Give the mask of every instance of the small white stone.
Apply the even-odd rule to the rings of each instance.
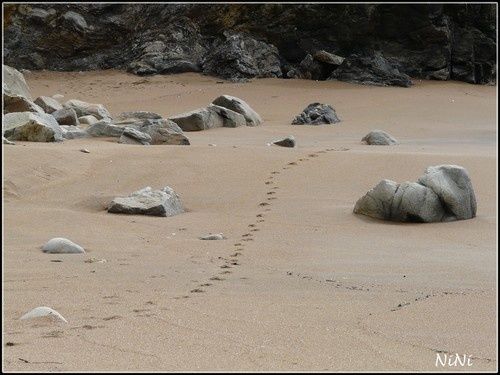
[[[65,238],[53,238],[46,243],[42,248],[43,252],[55,254],[58,253],[85,253],[85,250],[80,246]]]
[[[41,306],[43,307],[37,307],[25,314],[19,319],[23,320],[37,318],[46,317],[50,317],[63,322],[68,323],[67,321],[61,314],[49,307]]]

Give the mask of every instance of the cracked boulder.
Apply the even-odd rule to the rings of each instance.
[[[340,120],[337,115],[334,109],[331,105],[318,103],[309,104],[292,122],[292,125],[297,125],[308,124],[313,125],[330,124],[334,124],[340,122]]]

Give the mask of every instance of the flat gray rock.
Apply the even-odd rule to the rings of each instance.
[[[34,102],[44,110],[45,112],[50,114],[56,111],[63,109],[63,106],[55,99],[51,97],[43,96],[39,96]]]
[[[174,191],[174,190],[167,186],[160,190],[153,190],[150,186],[133,193],[127,197],[119,197],[114,199],[108,208],[108,212],[113,213],[150,215],[155,216],[163,216],[161,217],[173,216],[184,212],[183,206],[179,197]]]
[[[124,127],[117,126],[108,121],[100,121],[89,126],[86,130],[88,134],[94,137],[120,137],[124,131]]]
[[[74,109],[78,117],[89,115],[93,116],[99,120],[111,119],[112,118],[110,114],[106,108],[101,104],[94,104],[74,99],[66,102],[63,105],[64,108],[70,108]]]
[[[75,254],[76,253],[85,253],[84,248],[80,246],[65,238],[53,238],[46,243],[42,248],[42,251],[46,253],[56,254],[69,253]]]
[[[224,237],[222,233],[218,233],[220,234],[212,234],[204,236],[199,237],[200,240],[223,240],[227,238],[225,237]]]
[[[214,104],[210,104],[207,109],[216,113],[222,118],[223,127],[228,127],[233,128],[247,125],[245,117],[241,114],[227,108],[222,107]]]
[[[262,124],[262,119],[259,114],[250,107],[246,102],[239,98],[228,95],[222,95],[215,99],[212,103],[221,107],[223,107],[238,113],[244,116],[247,124],[247,126],[256,126]]]
[[[469,175],[466,169],[460,166],[454,165],[440,165],[427,168],[424,175],[418,179],[419,183],[431,189],[435,192],[446,207],[447,213],[457,220],[469,219],[476,216],[477,204],[475,195]]]
[[[318,103],[311,103],[297,116],[295,118],[292,122],[293,125],[297,125],[308,124],[313,125],[330,124],[334,124],[340,122],[340,120],[337,115],[334,109],[331,105]]]
[[[294,137],[293,136],[289,136],[280,140],[274,141],[273,144],[284,147],[287,147],[292,148],[296,146],[296,142]]]
[[[60,125],[70,125],[75,126],[79,125],[79,121],[76,113],[74,109],[70,108],[62,108],[62,109],[52,112],[51,114],[56,120],[59,124]]]
[[[362,142],[364,142],[369,145],[397,145],[398,141],[393,137],[389,134],[381,130],[373,130],[362,138]]]
[[[199,108],[194,110],[177,115],[168,119],[174,122],[184,131],[197,131],[209,129],[217,127],[222,127],[224,123],[223,118],[214,111],[210,110],[206,108]]]
[[[4,136],[10,140],[41,142],[50,142],[61,141],[63,140],[61,128],[55,119],[51,115],[43,113],[41,114],[29,112],[17,112],[13,113],[9,113],[3,116],[3,128]]]
[[[118,142],[124,144],[133,144],[146,145],[150,145],[151,140],[151,136],[148,134],[135,129],[130,127],[125,127],[121,136]]]

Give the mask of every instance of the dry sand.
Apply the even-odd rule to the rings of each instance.
[[[139,146],[118,144],[112,139],[73,140],[58,144],[20,142],[4,148],[4,344],[3,370],[272,370],[401,370],[436,370],[436,352],[471,355],[473,366],[457,370],[480,371],[497,369],[496,232],[496,87],[450,82],[417,82],[411,89],[372,87],[335,82],[263,79],[246,84],[218,83],[217,79],[195,74],[143,77],[113,71],[77,73],[36,72],[26,76],[34,96],[63,94],[66,100],[73,98],[104,104],[113,114],[134,110],[153,111],[168,116],[206,105],[222,93],[244,98],[265,119],[262,126],[188,133],[192,146]],[[429,224],[401,224],[381,222],[352,214],[354,202],[382,178],[415,181],[428,165],[461,164],[470,172],[478,201],[478,217],[469,221]],[[104,211],[111,198],[148,186],[157,187],[172,186],[180,195],[189,212],[170,218],[112,215]],[[288,124],[307,104],[317,101],[333,104],[343,122],[333,126],[292,126]],[[87,249],[87,255],[47,255],[39,249],[49,238],[65,236]],[[25,312],[42,305],[53,307],[67,319],[69,324],[46,324],[18,320]],[[364,134],[377,127],[389,132],[402,143],[394,148],[360,145]],[[298,141],[297,149],[265,146],[267,142],[292,133]],[[222,232],[229,239],[221,241],[199,241],[198,236]],[[91,257],[107,259],[107,263],[85,263]],[[89,154],[78,152],[87,147]]]

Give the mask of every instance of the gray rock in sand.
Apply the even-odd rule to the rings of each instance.
[[[147,120],[144,125],[139,128],[140,131],[149,135],[151,138],[150,144],[154,145],[190,145],[190,141],[184,134],[179,126],[174,122],[169,120],[163,119],[156,120]]]
[[[398,141],[393,137],[389,134],[383,131],[379,130],[373,130],[362,138],[362,142],[364,142],[369,145],[397,145]]]
[[[41,142],[48,142],[61,141],[63,140],[61,128],[55,119],[51,115],[43,113],[39,114],[30,112],[17,112],[13,113],[9,113],[3,116],[3,128],[4,136],[10,140]]]
[[[42,247],[42,251],[46,253],[58,254],[65,253],[85,253],[85,250],[80,246],[65,238],[54,238],[50,240]]]
[[[246,102],[239,98],[228,95],[222,95],[215,99],[212,103],[221,107],[223,107],[238,113],[244,116],[246,120],[247,126],[256,126],[262,124],[262,119],[259,114],[250,107]]]
[[[74,109],[70,108],[62,108],[62,109],[52,112],[51,114],[56,120],[59,124],[60,125],[70,125],[75,126],[79,125],[79,121],[76,113]]]
[[[293,136],[289,136],[287,137],[277,141],[274,141],[273,144],[284,147],[287,147],[292,148],[296,146],[296,142],[294,137]]]
[[[292,122],[293,125],[310,124],[310,125],[333,124],[340,122],[340,120],[337,115],[333,107],[327,104],[316,103],[312,103],[307,106]]]
[[[66,323],[68,323],[66,319],[58,312],[49,307],[43,306],[41,306],[33,309],[21,317],[20,320],[47,318],[54,321],[60,321]]]
[[[17,70],[16,69],[6,65],[3,65],[3,95],[16,95],[21,96],[29,100],[32,100],[31,94],[28,86],[22,73]]]
[[[78,118],[79,123],[85,125],[91,125],[98,122],[99,120],[93,116],[91,115],[85,115],[87,116],[82,116]]]
[[[110,122],[105,120],[104,121],[100,121],[89,126],[86,130],[88,134],[94,137],[120,137],[125,129],[119,126],[114,125]]]
[[[39,96],[34,102],[44,110],[45,112],[50,114],[56,111],[63,109],[63,106],[55,99],[51,97],[43,96]]]
[[[152,139],[150,135],[130,127],[125,127],[121,136],[118,142],[124,144],[132,144],[149,145]]]
[[[97,104],[89,103],[82,101],[74,99],[75,100],[70,100],[64,103],[63,106],[65,108],[70,108],[74,109],[78,117],[86,116],[87,115],[91,115],[98,119],[98,120],[111,119],[111,116],[107,109],[101,104]]]
[[[199,237],[200,240],[223,240],[227,238],[225,237],[224,237],[222,233],[218,233],[220,234],[212,234],[205,236]]]
[[[24,112],[45,113],[41,107],[30,100],[22,96],[18,95],[11,95],[3,94],[4,104],[4,109],[5,113]]]
[[[463,167],[451,165],[441,165],[427,168],[425,174],[416,182],[407,182],[399,184],[389,180],[383,180],[355,203],[354,213],[361,214],[379,219],[406,222],[441,222],[468,219],[475,217],[476,213],[476,200],[470,179],[467,172]]]
[[[217,127],[222,127],[224,123],[223,119],[218,113],[207,108],[199,108],[194,110],[171,117],[168,119],[174,122],[184,131],[195,131],[204,130]]]
[[[174,191],[174,190],[167,186],[160,190],[153,190],[150,186],[133,193],[127,197],[119,197],[114,199],[108,208],[109,213],[138,214],[167,217],[176,215],[185,211],[184,210],[180,198]]]
[[[88,133],[84,130],[79,128],[76,126],[64,125],[60,125],[63,134],[63,138],[66,139],[71,139],[86,138],[90,137]]]
[[[476,216],[477,206],[476,199],[471,180],[466,169],[460,166],[454,165],[440,165],[427,168],[424,175],[418,179],[419,183],[433,190],[439,197],[445,206],[448,214],[458,220],[470,219]]]
[[[246,120],[244,116],[232,110],[214,104],[210,104],[207,109],[216,113],[222,118],[223,123],[222,127],[228,127],[232,128],[236,127],[245,126],[246,124]]]

